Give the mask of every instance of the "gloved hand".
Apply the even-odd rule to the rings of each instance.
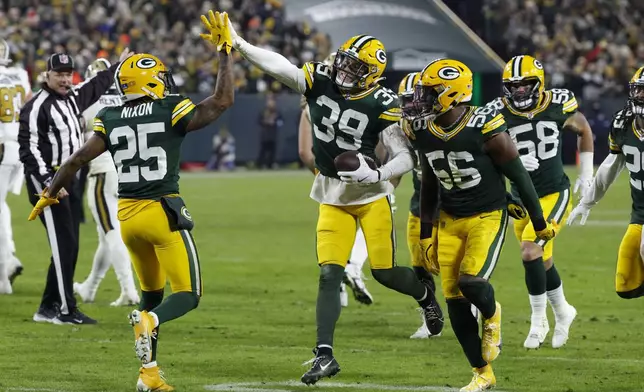
[[[339,171],[337,173],[342,181],[349,183],[371,184],[376,183],[380,181],[380,172],[369,167],[362,153],[358,153],[356,156],[359,158],[360,165],[356,170],[352,171]]]
[[[39,200],[32,210],[28,218],[29,222],[35,220],[42,212],[46,208],[54,204],[59,204],[58,198],[50,198],[48,192],[48,188],[45,188],[40,196]]]
[[[519,157],[523,165],[526,169],[529,172],[536,171],[539,167],[539,161],[535,156],[531,155],[524,155]]]
[[[566,225],[573,225],[576,218],[580,217],[579,225],[585,225],[587,219],[589,215],[591,208],[580,202],[571,212],[567,220]]]

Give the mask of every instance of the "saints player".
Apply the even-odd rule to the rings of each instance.
[[[15,245],[12,234],[11,217],[11,212],[5,198],[9,191],[19,195],[24,176],[22,165],[19,158],[19,147],[17,139],[19,124],[19,113],[22,106],[32,97],[31,87],[26,70],[11,66],[10,51],[8,42],[0,38],[0,294],[11,294],[13,279],[22,272],[22,265],[15,255]]]
[[[107,151],[89,163],[87,201],[97,227],[98,237],[98,247],[95,253],[92,268],[89,275],[83,283],[74,283],[73,288],[84,302],[93,302],[98,288],[108,269],[112,265],[121,288],[121,293],[118,299],[111,303],[112,306],[134,305],[141,302],[134,283],[130,259],[120,233],[120,227],[117,216],[118,202],[117,197],[118,177],[111,154]],[[121,99],[114,85],[95,103],[83,112],[83,119],[86,124],[86,139],[91,138],[94,117],[104,106],[121,106]],[[99,58],[89,65],[85,73],[85,79],[89,80],[102,70],[108,69],[111,65],[107,59]]]
[[[414,191],[411,198],[407,223],[407,244],[411,257],[412,267],[417,276],[428,283],[435,289],[435,283],[432,274],[438,274],[438,270],[437,266],[428,264],[426,259],[423,254],[420,244],[420,198],[421,172],[418,166],[411,171]],[[401,107],[412,104],[414,89],[420,78],[420,72],[413,72],[406,75],[399,84],[398,93],[400,99]],[[421,313],[421,326],[409,337],[412,339],[425,339],[434,336],[429,332],[424,317]]]
[[[387,62],[384,45],[372,36],[362,35],[352,37],[339,48],[332,68],[321,63],[309,62],[299,69],[280,54],[253,46],[237,35],[231,25],[234,47],[251,63],[306,97],[314,135],[313,146],[316,168],[320,172],[315,178],[310,197],[320,203],[317,227],[317,253],[320,270],[316,315],[317,325],[317,341],[311,368],[300,378],[304,384],[313,384],[323,377],[331,377],[341,370],[333,354],[333,338],[335,326],[340,314],[339,288],[344,275],[344,269],[355,239],[356,223],[359,219],[366,240],[372,274],[377,281],[387,287],[413,297],[423,309],[429,328],[437,333],[443,328],[443,318],[431,287],[419,281],[411,269],[397,266],[395,260],[395,233],[388,195],[393,187],[389,180],[410,171],[414,165],[414,156],[398,123],[400,111],[396,94],[378,84]],[[358,151],[359,167],[353,171],[337,171],[334,159],[345,151]],[[389,161],[376,170],[369,168],[363,154],[375,159],[374,149],[380,139],[388,150]]]
[[[641,158],[644,151],[644,66],[636,71],[629,84],[629,95],[626,108],[615,114],[609,134],[609,155],[603,162],[596,173],[590,189],[571,213],[567,222],[572,225],[577,217],[581,217],[580,224],[585,224],[591,208],[601,200],[610,186],[617,178],[625,166],[629,170],[632,207],[630,223],[619,247],[615,280],[615,288],[618,296],[625,299],[632,299],[644,296],[644,242],[642,237],[644,221],[644,200],[642,162]]]
[[[503,96],[492,103],[505,117],[511,135],[534,184],[543,210],[548,219],[554,219],[559,223],[565,220],[572,207],[570,193],[570,182],[563,168],[562,156],[563,132],[570,131],[579,136],[580,175],[575,184],[574,192],[584,192],[590,185],[593,173],[593,136],[589,125],[583,114],[577,111],[578,105],[574,95],[569,90],[561,89],[546,90],[543,65],[533,57],[525,55],[512,58],[505,67],[503,74]],[[550,330],[546,310],[549,301],[555,316],[555,327],[552,339],[552,348],[559,348],[567,343],[570,327],[577,314],[576,309],[566,301],[561,279],[553,262],[553,241],[545,243],[537,238],[528,216],[514,223],[515,235],[520,242],[527,289],[532,310],[530,330],[523,346],[528,349],[540,348]],[[513,183],[512,191],[516,196],[516,187]]]
[[[159,325],[182,316],[197,306],[202,293],[202,285],[198,256],[190,230],[193,226],[192,219],[179,194],[178,186],[181,143],[188,132],[196,131],[214,121],[233,104],[234,89],[230,51],[231,43],[226,14],[209,12],[209,18],[201,17],[210,34],[201,34],[202,38],[216,46],[219,57],[219,71],[214,93],[196,106],[189,98],[169,93],[173,84],[171,75],[165,65],[156,57],[150,54],[136,54],[123,61],[115,71],[115,83],[124,103],[120,106],[103,108],[95,118],[92,137],[60,167],[48,189],[44,190],[29,219],[35,219],[43,209],[58,202],[56,195],[81,167],[107,150],[111,153],[117,168],[119,180],[119,217],[122,237],[130,253],[142,290],[141,311],[135,310],[129,316],[135,335],[135,351],[142,363],[137,384],[137,391],[174,391],[161,376],[156,360]],[[166,278],[170,281],[173,294],[162,302]]]
[[[438,59],[425,66],[415,87],[412,103],[403,105],[403,128],[419,153],[422,172],[420,206],[421,226],[420,230],[421,246],[430,263],[438,262],[443,292],[446,299],[452,327],[473,369],[474,376],[469,384],[461,389],[462,392],[480,391],[493,387],[497,382],[490,364],[501,352],[501,306],[495,299],[493,288],[489,281],[500,254],[508,221],[505,176],[516,184],[531,217],[538,237],[546,241],[554,237],[556,232],[556,222],[548,224],[545,219],[534,188],[508,133],[503,116],[493,108],[468,106],[472,93],[472,71],[458,60]],[[471,310],[472,303],[482,315],[482,337],[478,333],[478,323]],[[440,210],[435,215],[440,198]],[[432,223],[437,217],[437,226]]]

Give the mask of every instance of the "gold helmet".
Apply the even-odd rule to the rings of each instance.
[[[401,107],[404,117],[407,112],[405,108],[409,109],[413,109],[413,103],[414,89],[417,83],[419,82],[421,73],[419,72],[413,72],[406,75],[400,82],[398,90],[398,93],[400,100]]]
[[[428,64],[421,73],[419,82],[415,86],[413,103],[409,109],[403,115],[408,118],[427,117],[435,117],[447,112],[460,103],[470,101],[472,96],[473,82],[473,75],[471,70],[463,63],[457,60],[449,59],[437,59]]]
[[[97,73],[101,71],[106,70],[112,65],[107,59],[102,58],[98,58],[93,62],[89,65],[84,74],[84,78],[87,79],[93,78]]]
[[[545,77],[543,65],[538,60],[531,56],[525,55],[520,55],[512,58],[506,65],[503,72],[503,91],[504,95],[510,104],[517,110],[528,110],[537,105],[545,89]]]
[[[134,100],[143,97],[148,97],[154,99],[162,99],[170,93],[174,85],[171,73],[161,60],[154,55],[143,53],[132,55],[121,63],[116,70],[114,78],[116,87],[124,102]]]
[[[7,41],[3,39],[0,39],[0,66],[5,66],[11,64],[10,53],[10,47]]]
[[[370,88],[379,81],[386,67],[387,61],[387,57],[383,43],[370,35],[359,35],[351,38],[344,43],[337,51],[334,63],[333,70],[334,79],[336,84],[340,89],[350,93],[356,92]]]
[[[636,115],[644,115],[644,66],[638,69],[634,74],[629,83],[629,96],[628,100],[631,111]]]

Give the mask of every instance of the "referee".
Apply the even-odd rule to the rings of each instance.
[[[82,113],[102,96],[114,82],[114,73],[119,63],[99,73],[89,81],[76,87],[72,87],[72,76],[74,65],[72,57],[63,53],[55,53],[48,59],[46,76],[40,90],[25,104],[20,113],[20,125],[18,139],[20,147],[20,159],[24,166],[29,199],[32,205],[36,204],[43,189],[49,185],[57,168],[77,150],[83,143],[81,124],[82,120]],[[78,213],[82,199],[72,192],[78,192],[77,184],[71,183],[59,193],[60,203],[46,208],[40,218],[46,229],[52,255],[45,288],[39,309],[33,316],[33,321],[60,324],[96,324],[97,321],[83,314],[77,307],[73,291],[73,278],[79,250],[79,231],[80,217]],[[126,48],[121,55],[121,61],[132,54]]]

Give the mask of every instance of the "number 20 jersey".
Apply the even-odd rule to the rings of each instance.
[[[120,199],[159,200],[162,196],[179,193],[180,148],[186,133],[186,128],[194,113],[195,106],[190,99],[179,95],[170,95],[160,100],[148,100],[112,107],[105,107],[97,113],[93,128],[94,132],[103,137],[112,156],[118,173],[119,182],[118,193]]]
[[[544,92],[543,98],[536,108],[527,112],[519,112],[512,108],[506,98],[499,98],[488,104],[494,107],[504,115],[510,135],[515,143],[520,155],[534,155],[539,161],[539,168],[529,173],[539,198],[570,188],[570,181],[564,170],[562,158],[562,132],[565,121],[578,110],[578,104],[573,93],[565,89],[552,89]],[[512,183],[512,193],[518,196],[518,192]]]
[[[443,130],[431,122],[420,119],[403,121],[403,129],[420,156],[426,157],[440,184],[440,209],[457,218],[467,217],[506,208],[506,189],[505,178],[490,156],[484,150],[484,144],[492,136],[507,131],[504,117],[491,107],[483,107],[467,106],[467,110],[460,123],[448,130]]]
[[[364,204],[382,198],[393,191],[393,186],[387,181],[374,184],[348,184],[341,181],[338,176],[334,161],[337,156],[346,151],[358,151],[364,155],[375,159],[375,148],[380,138],[380,133],[388,127],[398,123],[401,117],[398,98],[394,92],[384,87],[377,85],[357,94],[349,96],[342,94],[333,80],[331,68],[322,63],[310,62],[303,66],[306,82],[306,90],[304,94],[306,99],[313,132],[313,149],[316,167],[320,172],[316,177],[310,196],[320,203],[336,205],[347,205]]]

